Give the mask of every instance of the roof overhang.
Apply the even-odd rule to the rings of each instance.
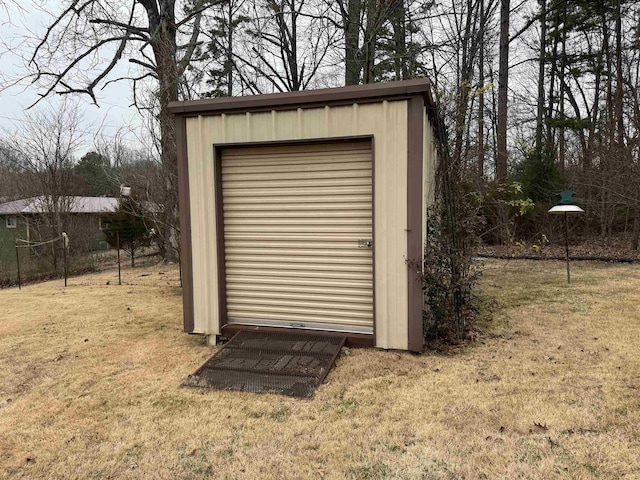
[[[422,95],[425,100],[425,105],[435,106],[430,92],[431,82],[425,78],[411,80],[360,85],[313,90],[308,90],[237,97],[225,97],[175,102],[170,102],[167,110],[176,115],[189,115],[212,114],[231,112],[280,110],[339,103],[349,103],[372,102],[416,95]]]
[[[431,92],[431,82],[426,78],[379,83],[313,90],[308,90],[236,97],[225,97],[173,102],[169,102],[168,109],[173,115],[182,116],[215,115],[226,113],[236,113],[290,110],[315,107],[345,105],[357,103],[368,103],[392,100],[398,100],[418,96],[422,97],[437,138],[442,142],[441,124]]]

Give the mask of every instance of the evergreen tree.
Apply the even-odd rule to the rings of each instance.
[[[120,204],[117,212],[102,214],[101,218],[103,229],[107,242],[114,248],[119,247],[130,253],[131,259],[131,266],[135,267],[135,251],[141,247],[150,245],[154,232],[149,227],[150,222],[148,222],[145,212],[139,204],[129,199],[123,199]]]
[[[84,155],[73,168],[74,173],[80,177],[86,185],[90,196],[112,196],[117,194],[118,186],[112,174],[112,168],[108,159],[99,153],[93,151]]]
[[[251,19],[243,13],[245,0],[228,0],[220,5],[214,12],[213,26],[209,32],[210,40],[208,47],[210,56],[214,61],[212,66],[208,69],[206,83],[211,89],[204,93],[206,97],[216,97],[233,96],[236,83],[234,54],[237,55],[235,45],[238,31],[242,25]]]

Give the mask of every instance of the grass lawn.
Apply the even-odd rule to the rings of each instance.
[[[216,351],[198,337],[181,333],[181,301],[176,268],[156,267],[124,271],[125,286],[117,286],[117,273],[111,272],[72,278],[66,290],[59,281],[0,291],[0,478],[156,479],[209,478],[277,479],[640,478],[640,266],[573,263],[572,284],[566,285],[564,263],[555,262],[488,261],[481,283],[482,296],[494,298],[493,320],[485,325],[485,334],[473,344],[446,354],[426,353],[422,355],[371,350],[352,350],[342,355],[313,400],[298,400],[272,395],[196,391],[178,385]]]

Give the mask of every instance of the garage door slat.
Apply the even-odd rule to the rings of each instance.
[[[276,173],[279,180],[293,180],[339,178],[350,177],[371,177],[371,168],[363,162],[359,168],[351,164],[331,164],[331,170],[326,170],[314,169],[304,170],[293,168],[282,167],[280,171]],[[267,172],[270,168],[262,167],[259,172],[256,167],[248,167],[243,171],[231,170],[223,171],[224,181],[260,181],[269,180],[274,178],[274,172]],[[351,168],[339,168],[345,165]]]
[[[236,248],[227,246],[225,248],[227,254],[225,258],[229,260],[244,258],[252,258],[257,256],[262,258],[266,255],[275,256],[290,256],[295,255],[297,256],[304,255],[308,257],[324,257],[328,258],[345,257],[356,257],[359,261],[361,257],[370,258],[366,249],[361,249],[351,246],[351,248],[335,249],[334,250],[328,249],[311,248],[308,246],[299,244],[285,249],[272,247],[264,247]]]
[[[372,284],[371,279],[360,280],[356,279],[340,278],[335,276],[331,278],[301,278],[282,276],[276,278],[270,275],[258,276],[249,276],[242,273],[231,275],[227,275],[227,280],[226,284],[228,288],[234,288],[267,289],[281,288],[283,292],[293,287],[305,289],[307,288],[319,291],[318,292],[328,289],[338,289],[342,292],[357,292],[361,295],[363,291],[368,291],[372,295]]]
[[[291,326],[303,325],[311,329],[315,323],[323,323],[335,325],[337,327],[342,327],[346,324],[357,327],[370,327],[371,323],[370,320],[352,318],[351,316],[341,317],[334,314],[323,316],[321,312],[317,315],[309,315],[297,313],[286,313],[284,316],[283,313],[264,312],[260,315],[259,320],[271,320],[275,323],[279,324],[283,321]],[[253,322],[258,319],[254,312],[250,312],[233,310],[228,310],[228,316],[229,320],[235,323],[255,324]]]
[[[301,278],[304,279],[309,276],[309,272],[297,269],[287,270],[281,270],[275,275],[271,269],[267,268],[262,269],[258,268],[241,268],[235,265],[231,271],[233,275],[246,276],[266,277],[276,282],[280,281],[281,277]],[[327,271],[317,271],[313,272],[313,279],[321,279],[341,281],[347,279],[347,280],[370,281],[372,277],[371,272],[335,271],[325,272]],[[274,276],[279,278],[274,279]]]
[[[289,188],[277,190],[273,188],[258,188],[228,189],[225,193],[225,202],[233,202],[232,197],[242,197],[243,200],[253,202],[260,201],[260,197],[272,197],[276,196],[282,199],[282,203],[288,200],[284,197],[291,196],[297,197],[299,196],[308,195],[309,201],[316,201],[317,198],[324,198],[324,201],[331,201],[332,198],[344,201],[341,197],[343,195],[359,195],[371,193],[371,185],[351,186],[337,186],[333,185],[329,186],[307,186],[303,188]]]
[[[240,208],[247,204],[249,209],[253,205],[269,205],[269,209],[273,205],[277,205],[279,209],[284,205],[295,205],[300,206],[325,204],[329,205],[334,204],[342,204],[347,203],[360,205],[364,208],[371,209],[371,195],[357,194],[349,194],[343,193],[338,196],[332,195],[311,195],[307,191],[307,195],[301,196],[290,195],[264,196],[257,198],[249,196],[226,196],[223,207],[225,211],[233,208]]]
[[[285,319],[298,315],[318,316],[340,318],[343,322],[352,319],[358,319],[365,322],[373,313],[365,311],[330,309],[326,307],[322,308],[313,307],[307,308],[290,307],[285,305],[279,306],[274,306],[258,304],[253,304],[244,304],[241,309],[235,311],[234,307],[228,308],[229,314],[233,316],[233,312],[246,312],[244,313],[236,313],[236,315],[245,315],[249,312],[259,318],[263,314],[280,314]]]
[[[253,269],[257,272],[262,271],[266,271],[275,276],[281,275],[286,276],[289,272],[299,270],[305,271],[311,275],[318,275],[325,272],[330,273],[367,273],[372,272],[372,265],[361,263],[335,263],[329,264],[325,262],[300,261],[297,263],[293,258],[284,263],[281,261],[266,259],[259,261],[241,261],[225,260],[225,266],[227,270],[240,269]]]
[[[347,297],[354,301],[371,302],[373,297],[370,289],[357,289],[353,288],[345,289],[330,288],[315,286],[310,287],[278,285],[261,285],[253,284],[250,289],[247,285],[232,283],[227,283],[227,294],[264,296],[264,297],[321,299],[326,297],[337,298]]]
[[[290,234],[295,234],[316,233],[320,234],[327,233],[347,233],[358,234],[357,239],[364,239],[371,236],[372,229],[371,225],[356,226],[352,225],[331,226],[307,225],[263,225],[241,224],[239,225],[225,225],[225,234],[243,233],[247,234],[256,235],[268,233],[283,235]]]
[[[305,251],[310,251],[309,254],[317,255],[319,250],[330,254],[342,255],[341,251],[346,250],[358,255],[366,255],[366,251],[355,246],[357,240],[347,241],[327,241],[321,242],[310,239],[294,241],[266,239],[268,240],[240,240],[230,239],[225,242],[225,248],[228,253],[237,253],[241,249],[246,249],[249,254],[250,250],[261,249],[267,249],[271,250],[284,249],[283,251],[296,250],[301,249]],[[331,249],[331,253],[326,251]]]
[[[362,296],[352,295],[344,295],[340,293],[322,295],[316,290],[309,288],[303,291],[289,292],[280,290],[254,291],[229,289],[227,293],[228,298],[243,301],[253,301],[250,299],[255,297],[260,304],[270,301],[283,300],[305,302],[309,302],[316,305],[329,304],[360,304],[372,306],[373,302],[373,297],[367,294]]]
[[[245,309],[250,307],[260,309],[260,308],[287,309],[315,309],[349,311],[353,310],[355,314],[372,313],[373,307],[372,302],[342,302],[334,300],[319,300],[315,301],[305,298],[300,299],[275,297],[267,298],[256,296],[255,299],[250,296],[248,298],[242,295],[228,295],[227,302],[246,302]]]

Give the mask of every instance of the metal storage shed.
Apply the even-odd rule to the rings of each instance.
[[[426,207],[432,197],[437,138],[435,112],[428,79],[233,98],[210,99],[172,103],[169,108],[176,116],[177,130],[185,332],[225,336],[241,328],[280,328],[343,333],[352,342],[388,349],[420,351],[423,345],[422,319],[423,297],[418,264],[423,257],[426,223]]]

